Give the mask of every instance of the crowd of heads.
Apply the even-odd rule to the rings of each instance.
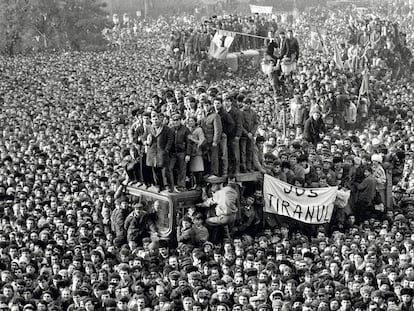
[[[135,49],[103,52],[72,52],[61,54],[41,54],[0,59],[0,217],[0,310],[217,310],[409,310],[413,307],[414,285],[414,202],[409,195],[414,189],[413,163],[414,141],[412,80],[406,56],[385,38],[383,49],[400,53],[395,70],[390,64],[378,65],[385,71],[380,74],[370,67],[369,92],[358,99],[363,72],[336,69],[332,57],[309,49],[306,25],[323,21],[329,35],[345,39],[340,32],[349,26],[349,10],[330,12],[303,13],[292,27],[302,47],[296,71],[286,79],[283,97],[276,97],[268,79],[258,71],[252,76],[228,75],[210,83],[169,81],[163,78],[165,54],[158,36],[166,33],[167,24],[162,21],[153,21],[153,32],[136,39]],[[122,193],[130,177],[147,177],[142,183],[170,186],[177,183],[178,174],[168,174],[171,166],[141,161],[158,134],[146,136],[141,145],[132,133],[133,124],[146,125],[156,130],[162,125],[168,131],[179,125],[202,132],[208,142],[185,154],[190,156],[186,165],[194,164],[178,185],[181,191],[204,186],[203,174],[225,175],[224,139],[232,135],[214,136],[220,109],[239,109],[254,116],[257,124],[237,144],[227,145],[229,175],[236,174],[234,146],[239,146],[241,169],[269,174],[299,186],[312,187],[338,186],[351,193],[348,204],[337,208],[331,226],[305,227],[297,222],[281,222],[272,215],[262,215],[263,203],[260,186],[239,196],[240,217],[229,230],[227,239],[206,239],[212,231],[201,230],[206,216],[200,205],[188,212],[179,230],[196,227],[205,236],[196,242],[182,234],[180,246],[159,239],[153,218],[158,208],[134,204]],[[411,17],[397,11],[386,18],[380,14],[379,23],[388,24],[390,19],[408,34]],[[307,136],[313,119],[323,120],[324,126],[313,141]],[[353,105],[359,110],[355,119],[335,105],[345,103],[347,109]],[[140,175],[129,175],[132,161],[147,172]],[[134,242],[134,231],[143,228],[148,235]],[[205,120],[214,113],[215,125],[211,134]],[[134,215],[144,215],[147,222],[142,228],[135,221]],[[352,22],[352,29],[363,29],[369,22]],[[373,184],[376,191],[367,193],[361,185]],[[407,34],[405,46],[412,47],[412,38]],[[123,227],[120,219],[134,226]]]

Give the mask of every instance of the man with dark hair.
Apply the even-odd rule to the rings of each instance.
[[[279,45],[280,53],[279,58],[282,59],[286,56],[288,57],[290,56],[290,52],[289,41],[286,37],[286,35],[284,31],[281,31],[279,34]]]
[[[137,109],[134,116],[134,111],[133,114],[135,120],[134,124],[130,127],[129,132],[130,141],[133,143],[133,147],[130,150],[130,154],[135,160],[135,165],[131,168],[133,168],[133,172],[136,179],[140,184],[143,183],[149,186],[152,181],[152,173],[150,168],[146,164],[146,149],[144,145],[147,134],[151,125],[151,113],[147,112],[140,113]]]
[[[245,98],[242,103],[243,123],[242,135],[240,143],[241,155],[241,168],[242,172],[253,172],[253,153],[254,137],[256,133],[258,126],[258,120],[256,112],[251,109],[252,100],[249,98]]]
[[[298,60],[300,51],[299,50],[299,45],[298,40],[294,37],[292,28],[291,30],[290,28],[287,33],[287,39],[289,47],[289,56],[293,62]]]
[[[186,189],[185,181],[187,168],[187,164],[190,160],[190,145],[187,137],[191,134],[189,130],[186,126],[182,124],[182,119],[180,114],[176,114],[171,117],[172,128],[171,128],[174,133],[174,142],[173,142],[170,155],[171,155],[169,168],[170,172],[169,173],[172,178],[172,182],[175,176],[177,176],[176,181],[177,186],[173,191],[180,192]],[[176,170],[176,173],[173,171]]]
[[[322,141],[322,139],[326,131],[324,122],[323,121],[321,117],[321,113],[320,109],[316,108],[312,108],[309,118],[305,121],[304,130],[303,136],[305,140],[311,143],[316,145],[318,142]]]
[[[147,212],[144,208],[144,204],[138,203],[134,205],[134,210],[127,216],[125,220],[124,227],[127,233],[127,239],[131,250],[134,250],[138,243],[140,243],[144,237],[150,236],[150,232],[155,230],[155,226],[150,220],[149,216]]]
[[[156,112],[152,112],[151,117],[152,124],[149,129],[146,139],[146,145],[148,146],[147,157],[147,165],[152,167],[153,173],[154,183],[158,191],[164,190],[169,182],[168,189],[171,193],[173,190],[173,185],[171,182],[171,177],[169,172],[170,152],[174,142],[174,136],[172,131],[167,126],[162,124],[161,115]]]
[[[233,102],[231,97],[227,96],[226,97],[223,102],[225,108],[227,112],[232,118],[234,122],[234,126],[232,130],[227,130],[227,139],[229,166],[229,174],[240,174],[240,138],[242,134],[243,113],[238,108],[237,102]]]
[[[45,291],[50,291],[52,295],[52,298],[55,299],[58,297],[59,297],[59,293],[55,288],[50,286],[48,277],[46,276],[48,275],[41,275],[38,280],[38,286],[34,289],[33,294],[33,298],[36,299],[40,299]]]
[[[376,189],[377,183],[375,179],[372,174],[372,167],[366,166],[364,169],[364,177],[365,177],[361,183],[357,184],[357,200],[355,204],[355,209],[354,213],[356,217],[357,222],[361,222],[369,218],[373,209],[373,201],[375,197],[376,193]]]
[[[204,219],[202,214],[200,213],[196,213],[193,219],[193,224],[192,229],[194,233],[194,242],[196,246],[198,246],[202,245],[207,241],[209,237],[209,233],[208,230],[203,224]]]
[[[128,209],[128,204],[125,198],[119,198],[115,203],[115,208],[112,212],[110,217],[111,225],[111,229],[113,233],[114,231],[115,237],[118,241],[123,243],[126,237],[126,232],[124,226],[124,222],[128,214],[127,207]]]
[[[206,146],[209,166],[209,170],[208,172],[212,175],[209,177],[214,177],[219,176],[219,145],[221,140],[223,128],[222,127],[222,122],[220,117],[215,111],[209,100],[204,103],[204,111],[206,115],[201,124],[203,130],[206,138]]]
[[[222,99],[217,96],[213,101],[214,108],[217,114],[220,116],[223,130],[221,139],[220,143],[221,169],[222,176],[228,175],[228,168],[229,164],[228,159],[228,141],[229,137],[233,134],[235,126],[235,122],[230,114],[225,110],[223,106]]]

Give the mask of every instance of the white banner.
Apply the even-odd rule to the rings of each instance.
[[[322,28],[315,26],[311,26],[310,39],[311,48],[316,50],[319,51],[324,51],[325,47],[323,46],[326,44],[327,40],[327,32],[326,28]]]
[[[252,14],[257,14],[255,13],[262,14],[272,14],[273,8],[272,6],[264,6],[250,5],[250,9]]]
[[[335,199],[337,195],[338,187],[314,188],[307,188],[297,187],[284,182],[271,176],[266,174],[264,177],[264,182],[263,191],[265,203],[264,211],[270,213],[286,216],[305,223],[314,224],[322,224],[330,222],[333,210]]]

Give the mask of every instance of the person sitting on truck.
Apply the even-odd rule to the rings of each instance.
[[[222,186],[222,184],[213,184],[212,189],[212,197],[207,199],[206,201],[200,204],[200,206],[209,207],[214,207],[214,209],[210,209],[206,221],[206,225],[213,227],[223,226],[228,229],[232,228],[236,218],[238,210],[237,206],[238,198],[239,194],[237,190],[230,185]]]
[[[138,203],[134,205],[134,209],[126,218],[124,224],[124,228],[127,233],[127,237],[128,243],[131,249],[135,249],[136,246],[141,242],[144,237],[149,237],[151,232],[156,231],[155,226],[149,217],[148,213],[145,209],[145,207],[142,203]]]

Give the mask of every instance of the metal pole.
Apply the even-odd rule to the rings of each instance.
[[[147,18],[148,10],[148,0],[144,0],[144,16],[145,20]]]
[[[282,127],[283,137],[286,138],[286,111],[285,104],[283,104],[282,107]]]

